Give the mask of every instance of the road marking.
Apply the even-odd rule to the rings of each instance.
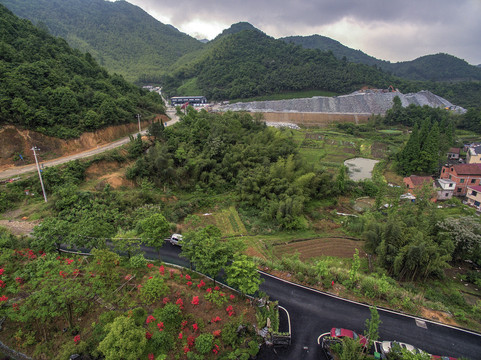
[[[427,329],[427,325],[426,322],[420,319],[415,319],[415,322],[418,327],[422,328]]]
[[[291,282],[262,271],[258,270],[260,274],[273,278],[277,280],[288,284],[327,296],[343,301],[362,306],[369,308],[373,306],[368,304],[358,302],[348,299],[343,298],[339,296],[312,288],[302,285]],[[481,337],[481,333],[470,330],[441,323],[437,321],[422,319],[427,322],[448,328],[454,329],[458,331],[464,332],[473,335]],[[378,306],[376,306],[377,310],[398,315],[415,319],[415,320],[420,318],[407,314],[398,312],[393,310]]]

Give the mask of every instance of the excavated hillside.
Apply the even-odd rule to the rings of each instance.
[[[389,92],[385,90],[370,89],[357,91],[351,94],[332,97],[324,97],[320,96],[309,98],[269,101],[259,101],[244,103],[238,103],[225,105],[220,108],[221,111],[240,111],[259,112],[268,113],[272,112],[283,113],[312,113],[335,114],[341,115],[345,114],[358,115],[384,114],[393,106],[393,100],[395,96],[399,97],[404,107],[413,104],[422,106],[427,105],[431,107],[440,107],[444,108],[448,107],[458,112],[462,113],[466,110],[454,105],[447,100],[425,90],[415,93],[403,94],[398,91]]]

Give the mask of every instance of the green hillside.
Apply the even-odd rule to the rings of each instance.
[[[382,61],[370,56],[359,50],[355,50],[344,45],[337,41],[325,36],[317,35],[313,35],[309,36],[292,36],[279,39],[281,40],[298,45],[308,49],[316,49],[324,51],[332,51],[332,52],[336,58],[341,59],[345,57],[347,61],[369,65],[379,65]]]
[[[212,99],[231,99],[242,98],[293,91],[312,90],[324,90],[339,93],[345,93],[358,89],[363,86],[387,87],[392,81],[388,75],[369,66],[338,60],[332,53],[307,49],[272,38],[256,29],[254,30],[228,31],[208,44],[202,52],[189,62],[184,62],[163,79],[164,90],[171,94],[180,94],[194,89]]]
[[[134,121],[137,113],[147,114],[163,112],[162,100],[158,94],[146,92],[131,84],[118,75],[109,75],[106,70],[99,66],[92,56],[73,49],[62,39],[53,37],[45,31],[35,27],[28,20],[21,20],[0,4],[0,124],[13,124],[36,130],[45,134],[65,138],[79,136],[82,132],[94,130],[100,127]]]
[[[128,81],[146,80],[145,73],[148,81],[165,71],[165,68],[173,63],[180,57],[203,46],[201,42],[181,32],[169,25],[164,25],[139,8],[125,1],[112,2],[101,0],[0,0],[6,6],[18,16],[29,19],[34,23],[47,28],[53,35],[62,37],[73,47],[85,52],[89,51],[99,63],[110,71],[123,75]]]
[[[324,51],[331,51],[339,59],[345,57],[347,61],[369,65],[374,65],[394,75],[411,80],[430,81],[458,81],[481,80],[481,68],[469,64],[465,61],[449,54],[442,54],[428,55],[409,61],[394,63],[378,59],[368,55],[361,51],[352,49],[330,38],[319,35],[312,35],[310,36],[295,36],[282,38],[283,41],[301,46],[308,49],[318,49]]]

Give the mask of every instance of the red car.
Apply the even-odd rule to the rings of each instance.
[[[332,328],[330,332],[330,336],[334,338],[339,338],[341,339],[345,337],[348,337],[352,339],[357,340],[359,339],[359,342],[364,346],[368,345],[367,344],[367,338],[362,335],[360,335],[355,332],[351,330],[340,328]]]
[[[334,359],[330,351],[331,346],[336,343],[339,343],[343,338],[347,337],[352,339],[357,340],[362,344],[362,346],[366,347],[368,343],[367,338],[362,335],[360,335],[355,332],[354,331],[342,328],[332,328],[330,332],[322,334],[318,337],[318,343],[323,351],[325,355],[329,360]]]

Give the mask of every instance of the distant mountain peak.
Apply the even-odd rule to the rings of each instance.
[[[235,34],[245,30],[252,30],[257,31],[262,33],[262,31],[258,29],[251,24],[247,22],[237,22],[239,23],[232,24],[229,28],[225,29],[221,34],[219,34],[216,38],[224,37],[223,36]]]

